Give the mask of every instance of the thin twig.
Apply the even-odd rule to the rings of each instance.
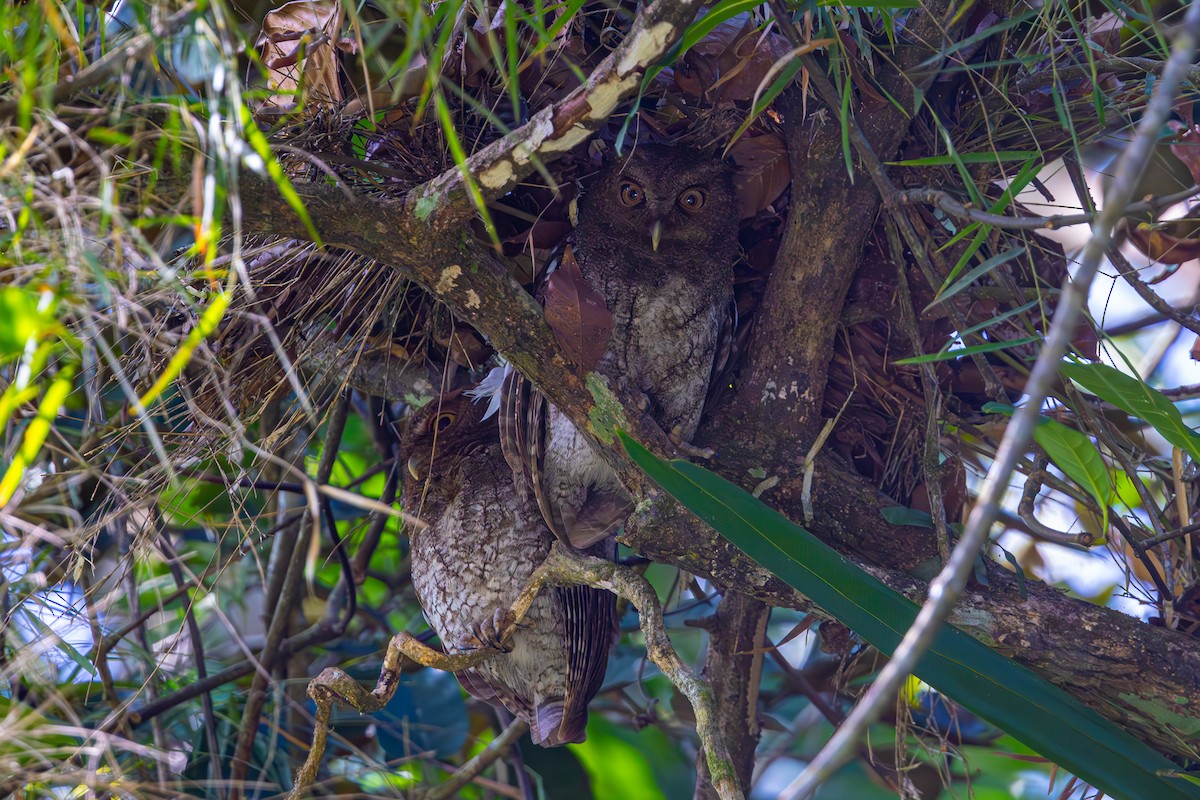
[[[489,765],[506,754],[529,729],[528,723],[519,719],[514,721],[479,753],[468,760],[444,782],[430,791],[424,796],[429,800],[444,800],[451,797],[460,789],[467,785]]]
[[[1044,479],[1047,475],[1048,458],[1040,453],[1035,460],[1036,468],[1028,474],[1018,507],[1018,516],[1025,524],[1029,533],[1037,538],[1058,544],[1089,547],[1095,542],[1095,536],[1088,532],[1074,534],[1056,530],[1042,524],[1035,516],[1035,507],[1036,499],[1042,488]]]
[[[1111,240],[1121,210],[1128,204],[1156,142],[1157,134],[1173,107],[1176,92],[1188,70],[1200,36],[1200,2],[1192,2],[1175,40],[1171,56],[1130,144],[1119,159],[1105,207],[1094,224],[1074,280],[1069,280],[1057,307],[1046,341],[1025,387],[1027,401],[1014,413],[952,557],[929,587],[929,597],[890,660],[842,726],[796,780],[781,793],[784,798],[806,798],[854,754],[855,747],[867,728],[893,702],[895,694],[952,610],[966,584],[976,558],[999,511],[1011,475],[1028,445],[1040,418],[1041,405],[1058,378],[1058,363],[1069,345],[1077,319],[1086,304],[1088,290]]]
[[[718,723],[715,701],[711,687],[680,659],[666,633],[661,605],[650,582],[630,569],[600,558],[582,556],[555,542],[545,562],[537,568],[510,608],[499,644],[507,643],[543,587],[559,585],[586,585],[611,591],[634,606],[638,611],[648,657],[691,703],[696,719],[696,729],[708,763],[713,786],[720,800],[739,800],[743,798],[729,752]],[[369,692],[339,668],[327,668],[309,684],[309,695],[317,705],[317,725],[308,758],[298,771],[288,800],[298,800],[306,796],[316,776],[325,749],[328,719],[333,702],[339,700],[364,713],[373,713],[388,703],[398,684],[402,655],[424,665],[457,672],[497,656],[499,650],[489,648],[462,654],[443,654],[429,648],[403,631],[390,641],[376,687]]]
[[[902,204],[922,203],[931,205],[952,216],[969,221],[1009,230],[1055,230],[1075,225],[1090,224],[1097,219],[1097,211],[1087,211],[1071,214],[1016,217],[985,212],[964,203],[948,192],[931,188],[915,188],[899,192],[898,199]],[[1186,189],[1172,194],[1133,203],[1124,208],[1121,217],[1156,212],[1200,194],[1200,185],[1194,185]]]

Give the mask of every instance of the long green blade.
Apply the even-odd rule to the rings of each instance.
[[[914,671],[918,677],[1043,755],[1111,796],[1131,800],[1200,798],[1200,787],[1165,775],[1177,768],[1162,755],[1029,670],[1004,657],[953,626],[944,626]],[[890,656],[917,615],[919,606],[861,569],[741,488],[700,467],[681,460],[662,461],[622,432],[618,433],[629,455],[659,486],[748,555]]]

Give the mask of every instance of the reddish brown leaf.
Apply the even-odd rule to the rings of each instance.
[[[773,32],[762,32],[748,13],[742,13],[718,25],[703,39],[695,44],[675,67],[674,78],[676,85],[684,94],[714,103],[749,102],[772,65],[790,52],[791,48],[785,38]]]
[[[266,14],[256,45],[268,70],[268,82],[271,89],[280,93],[270,97],[264,105],[287,109],[298,104],[299,99],[295,93],[303,87],[307,101],[314,104],[339,104],[343,99],[339,76],[338,50],[347,53],[356,52],[357,44],[355,38],[340,36],[344,16],[340,4],[334,0],[294,0]]]
[[[1129,240],[1139,251],[1156,261],[1168,264],[1180,264],[1200,257],[1200,220],[1194,218],[1175,219],[1152,224],[1144,223],[1126,227]]]
[[[1176,121],[1171,121],[1167,124],[1176,133],[1175,141],[1171,146],[1172,153],[1188,168],[1194,183],[1200,183],[1200,126],[1195,125],[1188,127]]]
[[[734,178],[738,196],[740,218],[752,217],[775,201],[787,187],[791,179],[790,169],[786,144],[778,134],[768,134],[751,138],[742,137],[731,149],[729,154],[738,167]]]
[[[583,276],[570,246],[567,246],[559,266],[548,279],[545,291],[545,318],[566,354],[586,370],[593,369],[606,350],[613,324],[612,316],[601,295],[592,288]]]

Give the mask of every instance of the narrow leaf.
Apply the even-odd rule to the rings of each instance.
[[[1200,799],[1200,789],[1162,775],[1176,767],[1156,751],[1029,670],[1004,657],[951,625],[938,630],[932,647],[917,664],[914,673],[930,685],[1106,793],[1118,797],[1153,797],[1157,800]],[[917,605],[856,566],[810,534],[735,485],[698,466],[678,460],[666,463],[622,432],[618,433],[630,457],[663,489],[759,563],[812,600],[886,654],[891,654],[918,613]]]
[[[900,365],[917,364],[950,360],[972,354],[997,351],[1028,344],[1041,340],[1041,336],[1031,336],[1009,341],[1000,341],[990,342],[938,353],[915,356],[897,360],[893,364]]]
[[[935,299],[923,311],[927,311],[934,306],[951,298],[997,267],[1019,256],[1025,252],[1025,246],[1018,246],[988,259],[957,280],[951,287],[943,289]]]

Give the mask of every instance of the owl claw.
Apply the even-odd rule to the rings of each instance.
[[[503,653],[508,653],[512,651],[512,646],[506,643],[506,636],[513,627],[512,615],[509,609],[496,609],[492,616],[484,620],[476,626],[473,637],[475,641],[473,645],[475,649],[491,649]]]
[[[711,448],[695,446],[683,439],[682,431],[681,427],[677,425],[669,432],[668,437],[674,446],[683,453],[693,458],[697,458],[707,460],[711,459],[716,455],[716,451]]]

